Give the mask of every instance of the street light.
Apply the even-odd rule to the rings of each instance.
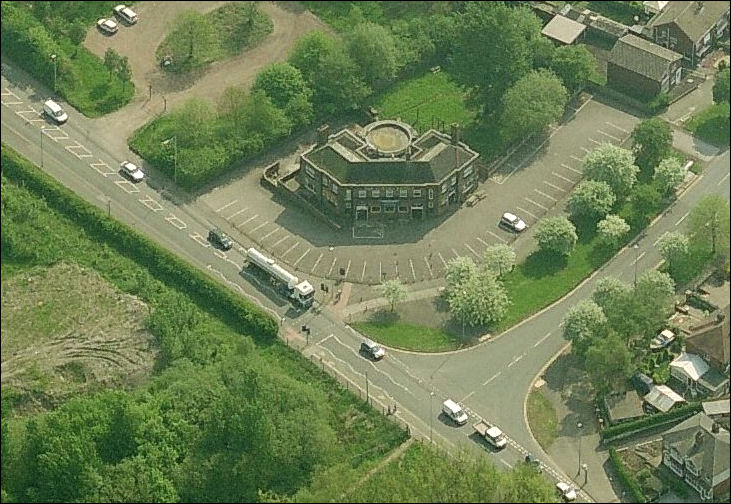
[[[43,136],[44,136],[43,132],[43,128],[41,128],[40,131],[40,138],[41,158],[41,168],[45,167],[44,166],[43,146]]]
[[[576,423],[578,424],[577,425],[579,436],[578,457],[578,467],[577,476],[580,475],[582,465],[581,462],[581,449],[582,431],[583,425],[581,421],[580,421]]]
[[[430,393],[430,443],[433,443],[433,401],[434,393],[432,390]]]
[[[637,283],[637,272],[639,256],[638,257],[639,251],[640,246],[636,243],[632,246],[635,251],[634,272],[634,277],[633,286],[636,287]]]
[[[50,57],[53,63],[54,67],[54,81],[53,87],[54,93],[56,92],[57,88],[56,84],[57,72],[57,56],[55,53],[50,55]]]
[[[176,185],[177,183],[177,136],[174,136],[162,142],[163,145],[167,145],[172,141],[174,145],[174,181]]]

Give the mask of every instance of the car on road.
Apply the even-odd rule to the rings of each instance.
[[[577,496],[576,492],[572,486],[564,482],[560,482],[555,485],[559,494],[565,502],[570,502],[575,500]]]
[[[669,329],[665,329],[659,333],[656,337],[651,340],[650,347],[651,350],[660,350],[666,348],[676,339],[676,335]]]
[[[543,471],[543,464],[533,455],[529,453],[525,456],[524,462],[529,466],[532,467],[537,471],[539,472],[539,473]]]
[[[458,425],[464,425],[468,422],[469,418],[461,406],[452,400],[448,399],[443,402],[442,408],[442,412],[454,422]]]
[[[44,102],[43,109],[43,114],[51,119],[58,124],[63,124],[68,120],[68,116],[58,104],[53,100],[49,99]]]
[[[208,240],[215,246],[223,250],[230,250],[233,246],[233,242],[228,235],[218,228],[213,228],[215,229],[210,230],[208,236]]]
[[[120,166],[122,174],[134,182],[138,182],[144,179],[144,173],[134,164],[128,161],[123,161]]]
[[[138,20],[138,15],[130,8],[123,4],[121,4],[114,7],[114,11],[117,16],[126,22],[130,24],[135,24]]]
[[[520,218],[514,214],[507,212],[503,214],[499,223],[499,226],[504,227],[514,232],[518,233],[522,232],[527,228],[527,224]]]
[[[103,32],[109,34],[115,34],[118,30],[118,23],[110,18],[102,18],[97,21],[97,27]]]
[[[360,351],[367,355],[374,360],[379,360],[383,358],[386,354],[385,350],[382,346],[375,342],[369,339],[364,339],[361,344]]]

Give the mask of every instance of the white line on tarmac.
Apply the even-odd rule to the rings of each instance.
[[[582,147],[579,148],[584,151],[587,155],[588,154],[592,151],[588,149],[582,146]]]
[[[486,230],[486,234],[487,233],[496,238],[500,241],[504,243],[508,243],[506,242],[508,241],[498,235],[489,230]]]
[[[725,180],[728,179],[730,174],[728,172],[717,184],[717,186],[719,186],[724,183]]]
[[[300,242],[298,241],[288,249],[281,255],[282,258],[292,251],[293,250],[298,246]]]
[[[561,163],[561,166],[580,175],[583,175],[583,172],[572,167],[564,163]]]
[[[555,202],[557,199],[550,195],[539,190],[534,188],[534,192],[535,192]]]
[[[364,261],[363,267],[360,279],[361,282],[363,282],[364,277],[366,269],[367,261]]]
[[[320,253],[311,270],[311,273],[314,273],[314,271],[318,265],[324,254],[325,253]]]
[[[324,343],[326,341],[334,336],[332,333],[327,336],[314,344],[319,345],[320,345]]]
[[[597,132],[608,137],[609,138],[618,142],[621,142],[621,139],[617,137],[605,132],[601,130],[597,130]]]
[[[501,371],[498,372],[483,383],[482,385],[485,386],[498,377],[501,373]]]
[[[543,183],[554,189],[558,190],[562,192],[566,192],[566,190],[562,188],[544,180]]]
[[[628,130],[613,124],[613,123],[606,121],[604,123],[619,130],[623,132],[624,133],[628,133]]]
[[[269,223],[268,221],[264,221],[263,223],[250,230],[249,233],[253,233]]]
[[[333,262],[332,262],[330,267],[326,276],[328,276],[329,277],[337,260],[337,258],[333,258]]]
[[[514,467],[502,458],[500,458],[500,461],[509,468],[513,469],[511,468]]]
[[[433,278],[433,273],[431,267],[427,258],[428,257],[424,257],[425,262],[431,278]]]
[[[348,275],[351,265],[351,260],[349,260],[346,268],[345,275],[342,277],[345,279],[347,279]]]
[[[485,241],[478,236],[474,237],[482,244],[486,247],[488,247],[491,245]]]
[[[514,358],[507,366],[509,368],[513,365],[515,364],[523,358],[526,354],[525,353],[521,355]]]
[[[590,137],[589,136],[588,140],[593,143],[597,145],[601,145],[601,143],[594,139]]]
[[[398,262],[396,261],[394,262],[395,270],[395,275],[397,279],[399,276],[398,266]]]
[[[544,210],[548,210],[548,208],[526,197],[524,197],[525,200],[538,207],[543,209]]]
[[[235,226],[236,227],[238,228],[250,222],[258,217],[258,214],[255,214],[255,215],[249,218],[243,222]]]
[[[478,258],[482,257],[467,243],[466,243],[464,244],[467,249]]]
[[[382,263],[383,262],[379,261],[379,276],[378,280],[379,282],[381,281],[383,277],[382,267]]]
[[[449,249],[452,251],[457,258],[461,257],[458,253],[454,248]]]
[[[473,395],[475,391],[472,391],[460,401],[458,402],[461,403],[462,403],[468,399]]]
[[[227,216],[227,220],[229,220],[240,214],[244,212],[249,208],[247,207],[237,211],[228,217]]]
[[[568,156],[574,160],[583,163],[583,158],[579,158],[573,155]]]
[[[283,229],[278,227],[269,232],[260,239],[260,241],[262,241],[270,236],[275,233],[282,230],[280,229]]]
[[[443,265],[445,269],[447,268],[447,264],[443,257],[442,256],[440,252],[437,252],[437,254],[443,264]]]
[[[575,183],[574,181],[555,172],[552,172],[552,175],[565,181],[573,184]]]
[[[225,209],[234,204],[239,200],[237,199],[236,199],[225,205],[216,210],[216,213],[218,213]]]
[[[416,277],[414,268],[413,263],[411,258],[409,258],[409,262],[412,274],[414,281],[416,281]]]
[[[631,265],[633,265],[637,263],[640,260],[646,255],[646,252],[643,251],[635,260],[631,262]]]
[[[536,219],[538,219],[540,218],[529,211],[521,207],[517,206],[516,207],[517,209],[527,214]]]
[[[311,249],[309,249],[303,253],[293,264],[293,266],[297,266],[298,263],[309,253]]]
[[[273,248],[285,241],[291,237],[291,235],[285,235],[285,236],[281,238],[276,242],[271,245],[271,248]]]
[[[682,223],[685,218],[689,215],[689,212],[686,212],[675,224],[675,226],[677,226],[681,223]]]
[[[548,332],[546,335],[536,342],[533,346],[535,348],[551,335],[551,332]]]

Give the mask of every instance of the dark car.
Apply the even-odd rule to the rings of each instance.
[[[532,467],[539,472],[542,472],[543,468],[543,464],[536,458],[531,454],[530,453],[526,455],[524,460],[526,464]]]
[[[224,232],[217,228],[215,228],[209,231],[208,240],[217,247],[223,250],[230,250],[233,246],[233,242]]]
[[[382,359],[385,355],[385,350],[380,345],[373,341],[369,339],[365,339],[361,344],[360,351],[364,353],[374,360],[378,360]]]

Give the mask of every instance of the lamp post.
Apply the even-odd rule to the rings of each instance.
[[[174,183],[177,184],[177,136],[174,136],[162,142],[163,145],[168,145],[172,140],[174,147]]]
[[[434,393],[432,390],[430,393],[430,443],[433,443],[433,401]]]
[[[577,425],[579,437],[578,452],[578,467],[577,476],[580,475],[581,467],[582,467],[581,460],[581,449],[582,431],[583,425],[581,421],[577,421]]]
[[[44,166],[43,144],[43,136],[44,136],[43,132],[43,128],[41,128],[40,131],[40,139],[41,159],[41,168],[45,167]]]
[[[637,274],[639,255],[639,246],[636,242],[633,246],[633,248],[635,251],[634,271],[634,275],[633,286],[636,287],[637,283]]]
[[[584,471],[584,485],[586,485],[588,481],[588,467],[586,463],[585,463],[581,466]]]
[[[50,57],[54,66],[54,76],[53,87],[54,93],[56,92],[57,88],[56,84],[57,74],[57,55],[54,53],[50,55]]]

